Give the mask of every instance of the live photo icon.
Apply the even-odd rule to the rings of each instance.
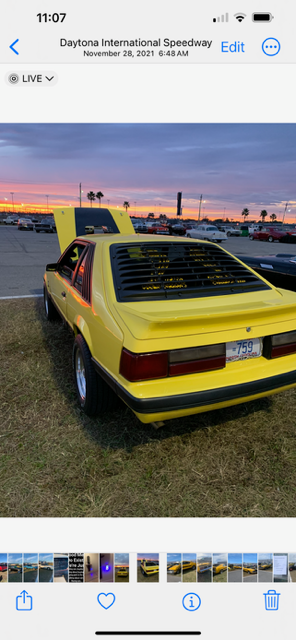
[[[23,590],[20,595],[16,597],[16,609],[19,611],[31,611],[33,607],[33,601],[32,596],[31,596],[24,590]]]

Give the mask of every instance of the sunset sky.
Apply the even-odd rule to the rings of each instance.
[[[198,215],[199,195],[203,194],[202,216],[219,217],[224,215],[234,219],[241,219],[241,211],[246,206],[250,211],[249,219],[257,218],[263,208],[281,218],[287,201],[290,209],[285,221],[294,221],[296,216],[296,124],[265,125],[143,124],[138,125],[124,124],[107,125],[103,124],[46,124],[42,125],[0,124],[0,159],[1,169],[0,192],[0,208],[11,209],[12,191],[16,208],[34,206],[47,207],[47,198],[50,209],[54,206],[79,205],[79,182],[83,183],[83,204],[88,204],[87,191],[102,191],[105,197],[102,201],[105,206],[121,206],[126,199],[130,204],[129,214],[165,213],[172,216],[176,210],[176,195],[179,190],[183,193],[183,217]]]

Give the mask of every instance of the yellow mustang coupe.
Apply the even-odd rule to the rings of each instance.
[[[172,574],[177,574],[181,573],[181,563],[179,562],[175,562],[177,563],[172,563],[167,566],[167,573]]]
[[[257,572],[257,568],[253,567],[245,567],[244,566],[243,571],[250,574],[256,574]]]
[[[141,571],[144,576],[147,576],[159,573],[159,564],[156,562],[148,560],[143,559],[140,564]]]
[[[68,209],[56,210],[55,218],[62,254],[56,263],[47,265],[44,280],[44,301],[46,317],[52,321],[59,314],[74,332],[73,365],[78,400],[85,413],[92,415],[113,407],[115,393],[136,415],[140,421],[160,426],[163,421],[237,404],[276,393],[296,386],[296,293],[276,288],[222,248],[209,242],[180,237],[139,235],[135,233],[128,215],[113,209]]]
[[[223,572],[227,571],[227,566],[223,564],[218,564],[220,565],[214,565],[213,568],[213,574],[216,575],[217,575]]]
[[[118,577],[128,577],[128,569],[124,567],[122,567],[118,569],[117,574]]]

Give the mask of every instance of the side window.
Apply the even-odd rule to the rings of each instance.
[[[74,283],[74,287],[80,292],[80,295],[82,292],[82,288],[83,278],[85,270],[85,265],[87,256],[87,252],[86,252],[82,260],[77,272]]]
[[[68,250],[64,256],[59,264],[59,271],[61,275],[69,279],[71,279],[74,271],[76,267],[78,261],[81,255],[85,248],[85,245],[74,243]]]

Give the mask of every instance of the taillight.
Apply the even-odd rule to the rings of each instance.
[[[268,359],[275,358],[296,353],[296,331],[292,331],[290,332],[284,333],[266,337],[264,341],[263,356]]]
[[[224,368],[226,363],[226,348],[225,344],[220,344],[209,346],[150,353],[138,354],[133,353],[125,349],[122,350],[120,365],[120,374],[128,380],[132,382],[163,378],[170,376],[175,376],[215,370]]]
[[[167,377],[168,373],[168,352],[159,352],[143,354],[136,354],[124,349],[122,351],[120,365],[120,374],[128,380],[132,382]]]

